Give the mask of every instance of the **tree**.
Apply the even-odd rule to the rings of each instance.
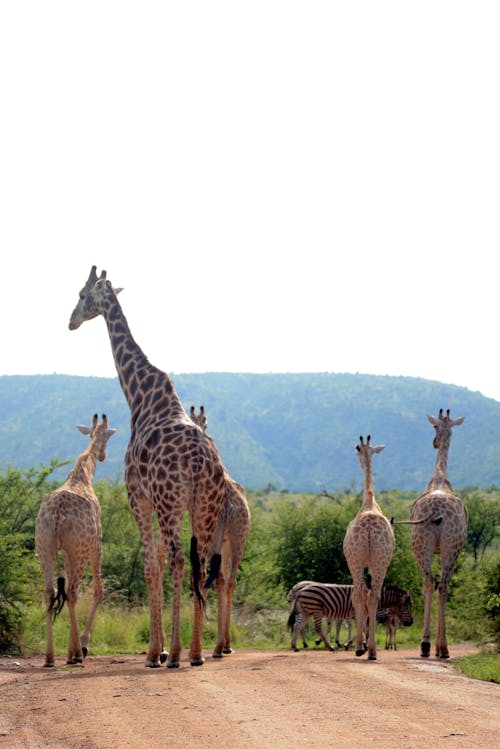
[[[469,518],[466,545],[466,549],[472,552],[475,564],[484,554],[497,535],[497,527],[500,522],[500,504],[496,501],[485,497],[478,492],[472,494],[463,496],[468,510]]]

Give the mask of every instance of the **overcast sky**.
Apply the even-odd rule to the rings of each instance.
[[[2,352],[0,374],[56,373],[116,376],[105,323],[99,318],[70,333],[68,320],[93,263],[123,290],[119,298],[135,338],[153,364],[171,373],[209,372],[356,372],[421,377],[463,386],[500,401],[499,351],[500,127],[500,5],[496,2],[237,2],[9,2],[0,5],[0,212]]]

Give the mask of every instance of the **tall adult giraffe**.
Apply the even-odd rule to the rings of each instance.
[[[362,436],[356,448],[361,466],[364,473],[364,483],[362,507],[348,526],[343,544],[343,548],[353,581],[353,601],[356,617],[356,656],[362,656],[365,651],[363,640],[368,618],[368,656],[370,660],[376,660],[376,642],[375,638],[376,614],[386,573],[392,558],[395,547],[394,533],[389,520],[384,516],[380,507],[375,500],[372,469],[372,454],[381,452],[385,446],[381,445],[371,447],[369,435],[365,443]],[[364,579],[364,570],[367,568],[371,581],[368,589]]]
[[[412,548],[423,577],[424,617],[421,646],[421,657],[430,656],[430,626],[432,601],[436,583],[432,568],[433,555],[440,555],[441,576],[437,586],[438,610],[438,620],[436,640],[436,657],[449,658],[449,652],[447,643],[445,614],[449,583],[457,559],[467,537],[468,513],[464,503],[454,492],[447,475],[448,454],[453,426],[462,425],[465,417],[451,419],[449,408],[445,414],[441,408],[437,417],[427,415],[428,421],[436,428],[432,446],[438,450],[434,474],[423,492],[412,505],[410,513],[410,521],[400,521],[396,524],[410,524]]]
[[[46,622],[46,654],[44,666],[54,667],[54,657],[52,623],[53,616],[61,610],[66,600],[70,617],[70,633],[67,664],[81,663],[86,655],[91,628],[96,610],[103,596],[103,588],[101,578],[102,536],[99,503],[94,491],[93,482],[97,461],[105,461],[107,440],[117,431],[109,427],[107,418],[104,414],[100,423],[95,413],[91,427],[77,425],[79,431],[91,437],[91,444],[80,456],[61,487],[45,496],[40,506],[35,526],[35,548],[45,580]],[[93,588],[93,602],[83,634],[79,637],[75,608],[77,602],[79,586],[88,561],[92,566]],[[57,594],[54,590],[54,573],[59,549],[63,554],[68,584],[66,589],[64,577],[58,577]]]
[[[218,600],[218,637],[213,653],[213,657],[221,657],[232,652],[230,627],[233,597],[237,582],[237,574],[243,555],[250,528],[250,512],[246,498],[244,488],[226,473],[226,485],[222,508],[219,518],[216,539],[222,532],[222,545],[221,549],[222,557],[221,571],[215,583]],[[192,405],[190,411],[190,417],[205,432],[208,426],[208,419],[203,405],[197,413]]]
[[[102,315],[106,323],[119,380],[131,413],[131,434],[125,458],[125,480],[131,508],[139,527],[145,555],[144,573],[150,600],[150,641],[145,666],[155,668],[166,660],[169,668],[179,667],[182,647],[180,635],[180,608],[184,563],[180,534],[182,518],[187,507],[190,515],[192,534],[190,551],[194,605],[193,630],[189,653],[192,666],[202,665],[202,631],[205,590],[217,576],[221,558],[219,549],[212,549],[213,536],[225,492],[225,470],[215,445],[189,418],[183,407],[170,377],[152,365],[134,339],[117,297],[121,289],[114,289],[103,271],[99,279],[93,266],[70,319],[69,328],[74,331],[84,322]],[[162,626],[162,586],[165,563],[165,550],[168,555],[173,584],[171,641],[169,655],[164,650],[164,634]],[[153,530],[153,512],[157,516],[161,535],[156,543]],[[206,578],[206,565],[211,551],[210,574]]]

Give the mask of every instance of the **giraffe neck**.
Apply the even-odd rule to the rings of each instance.
[[[450,441],[443,439],[438,450],[438,454],[436,459],[435,474],[435,478],[447,478],[447,472],[448,454]]]
[[[185,414],[184,409],[177,395],[172,381],[167,374],[153,366],[132,336],[128,323],[120,304],[113,292],[109,292],[106,298],[106,302],[103,313],[107,326],[116,368],[122,389],[132,413],[132,422],[136,420],[138,413],[142,410],[149,410],[154,407],[154,411],[158,413],[160,408],[167,409],[169,415],[176,414]]]
[[[375,499],[371,461],[369,460],[366,467],[364,471],[364,482],[363,495],[362,510],[369,509],[377,505]]]
[[[436,460],[434,475],[428,483],[425,491],[441,490],[439,491],[451,491],[451,485],[447,476],[447,467],[450,438],[441,440]]]
[[[66,483],[67,483],[92,486],[97,462],[97,455],[96,442],[93,441],[90,445],[88,449],[79,456],[74,466],[67,476]]]

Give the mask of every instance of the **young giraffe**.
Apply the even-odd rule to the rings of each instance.
[[[434,474],[421,495],[413,504],[410,513],[410,521],[399,521],[399,524],[410,524],[412,548],[423,576],[424,618],[421,646],[421,657],[430,656],[430,623],[432,599],[435,588],[435,578],[432,571],[433,555],[440,555],[441,569],[441,577],[437,586],[438,604],[438,621],[436,641],[436,657],[449,658],[446,634],[445,612],[449,582],[459,554],[464,544],[467,535],[468,513],[463,501],[456,496],[447,477],[447,464],[452,428],[462,424],[465,417],[451,419],[449,408],[444,416],[441,408],[438,417],[427,415],[428,420],[435,428],[433,447],[438,450]]]
[[[212,549],[212,539],[222,504],[226,485],[225,470],[215,445],[189,418],[180,401],[170,377],[152,365],[133,338],[117,297],[121,289],[114,289],[103,271],[98,279],[94,265],[70,319],[69,328],[74,331],[84,322],[102,314],[106,323],[119,380],[131,412],[131,434],[125,458],[125,479],[131,508],[139,527],[145,555],[144,573],[150,600],[150,641],[145,666],[155,668],[166,660],[169,668],[179,667],[182,647],[180,635],[180,608],[184,563],[180,534],[182,520],[185,510],[189,510],[192,532],[190,556],[194,597],[194,621],[189,653],[192,666],[203,665],[202,646],[203,611],[207,589],[217,576],[221,558],[219,548],[212,553],[208,579],[205,574],[208,555]],[[162,626],[162,585],[167,552],[173,581],[171,650],[168,655],[164,650],[164,634]],[[153,512],[157,515],[160,532],[156,543],[153,530]]]
[[[93,482],[97,460],[105,461],[107,440],[117,431],[108,427],[107,417],[103,415],[101,424],[96,413],[91,427],[76,426],[82,433],[91,436],[91,444],[79,457],[62,486],[43,498],[36,521],[35,540],[36,551],[45,579],[45,598],[47,606],[46,623],[46,648],[45,667],[54,667],[54,656],[52,626],[53,615],[59,613],[66,600],[70,617],[70,633],[67,664],[81,663],[86,655],[90,632],[96,609],[103,596],[101,577],[102,538],[100,515],[100,506],[93,488]],[[91,564],[93,580],[93,601],[84,632],[79,639],[75,609],[81,580],[88,560]],[[64,577],[58,578],[57,595],[54,591],[54,573],[59,549],[63,553],[66,573],[68,577],[68,586],[66,592]]]
[[[371,447],[369,435],[365,444],[361,436],[360,442],[356,447],[361,466],[364,473],[364,486],[362,507],[348,526],[343,544],[343,548],[353,581],[353,601],[356,617],[356,656],[362,656],[366,650],[363,640],[368,617],[368,656],[370,660],[376,660],[376,643],[375,639],[376,613],[380,599],[383,582],[395,548],[394,534],[390,523],[375,500],[372,472],[372,454],[381,452],[386,446],[382,445]],[[363,571],[367,568],[371,578],[371,588],[366,587]]]
[[[233,595],[236,588],[236,577],[243,555],[250,528],[250,512],[243,487],[226,474],[226,486],[223,503],[218,524],[218,536],[222,531],[222,558],[221,571],[215,583],[218,601],[218,636],[216,645],[213,652],[213,657],[221,657],[232,652],[230,627]],[[204,407],[200,406],[200,411],[196,414],[195,407],[191,406],[190,417],[205,433],[208,423]]]

